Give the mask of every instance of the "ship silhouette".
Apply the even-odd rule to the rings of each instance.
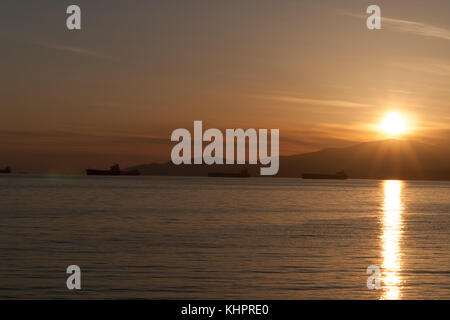
[[[244,170],[242,170],[238,173],[230,173],[218,172],[214,172],[208,173],[208,177],[230,177],[239,178],[243,177],[243,178],[251,176],[248,170],[246,169]]]
[[[308,173],[303,173],[302,176],[303,179],[347,179],[348,177],[344,170],[341,171],[334,174],[328,174]]]
[[[2,173],[6,174],[11,173],[11,168],[8,166],[7,165],[4,169],[0,169],[0,173]]]
[[[89,175],[97,175],[116,176],[135,176],[140,175],[140,172],[137,170],[123,171],[121,170],[119,164],[115,164],[109,168],[111,169],[109,170],[108,170],[86,169],[86,174]]]

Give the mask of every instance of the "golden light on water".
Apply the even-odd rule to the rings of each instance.
[[[382,286],[383,290],[382,299],[394,300],[401,298],[402,279],[400,275],[402,264],[401,246],[402,230],[402,219],[403,207],[401,194],[402,192],[402,182],[390,180],[384,182],[384,195],[383,218],[382,222],[383,226],[382,243],[382,255],[383,259],[382,268]]]

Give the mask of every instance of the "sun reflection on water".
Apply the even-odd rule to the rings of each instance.
[[[402,226],[403,223],[402,218],[403,207],[401,194],[402,192],[402,181],[389,180],[384,182],[384,195],[383,218],[382,222],[383,228],[383,233],[381,238],[382,242],[382,255],[383,259],[382,268],[382,273],[383,293],[381,297],[383,299],[395,300],[401,298],[401,291],[402,279],[400,275],[402,259],[401,250]]]

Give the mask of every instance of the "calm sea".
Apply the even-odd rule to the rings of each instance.
[[[358,180],[336,181],[306,181],[299,179],[257,178],[239,179],[205,178],[46,176],[4,175],[0,177],[0,298],[182,298],[297,299],[401,299],[410,298],[427,299],[450,298],[450,182],[370,181]],[[69,291],[66,287],[66,268],[70,265],[79,265],[82,273],[82,291]],[[377,266],[381,269],[379,290],[368,290],[366,269],[371,265]]]

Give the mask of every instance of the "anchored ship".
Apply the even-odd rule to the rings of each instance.
[[[0,173],[2,173],[6,174],[11,173],[11,168],[8,166],[3,169],[0,169]]]
[[[208,173],[208,177],[227,177],[242,178],[249,177],[251,176],[247,169],[243,170],[238,173],[222,173],[218,172],[214,173]]]
[[[109,170],[86,169],[86,174],[89,175],[97,175],[118,176],[124,176],[122,175],[131,176],[136,176],[141,174],[138,170],[126,171],[122,171],[117,163],[116,165],[111,166]]]
[[[343,170],[334,174],[328,174],[308,173],[303,173],[302,176],[303,179],[347,179],[348,177],[348,175]]]

